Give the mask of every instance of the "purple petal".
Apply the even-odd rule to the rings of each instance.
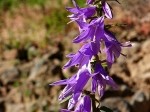
[[[74,99],[72,98],[71,98],[68,103],[68,110],[70,110],[74,107],[76,103]]]
[[[89,96],[85,96],[83,100],[84,100],[84,104],[83,105],[85,106],[83,107],[85,112],[91,112],[91,100]]]
[[[101,40],[104,36],[104,23],[100,24],[97,28],[96,33],[95,31],[96,40],[99,41],[100,41],[100,38]]]
[[[91,100],[89,96],[83,96],[79,101],[76,107],[74,112],[91,112]]]
[[[80,29],[85,30],[87,29],[89,25],[85,22],[77,20],[76,21]]]
[[[88,56],[84,55],[84,57],[82,57],[79,64],[79,68],[80,68],[84,65],[89,63],[89,62],[92,57],[93,56]]]
[[[118,86],[117,85],[111,77],[107,76],[106,79],[106,83],[112,87],[114,89],[118,89]]]
[[[81,53],[77,53],[64,65],[63,69],[65,69],[72,66],[77,65],[83,56],[84,55],[79,54]]]
[[[75,84],[73,85],[67,85],[63,90],[59,96],[59,99],[60,101],[64,99],[73,93],[74,87],[75,89]]]
[[[93,7],[82,8],[81,10],[87,18],[93,16],[94,15],[96,11],[96,7],[95,6]]]
[[[105,14],[106,17],[110,19],[112,19],[112,14],[111,10],[109,6],[105,1],[103,4],[103,10]]]
[[[96,41],[97,42],[91,42],[91,47],[90,45],[91,49],[91,50],[93,54],[94,55],[98,54],[100,47],[100,43]]]
[[[75,53],[71,53],[67,55],[66,56],[66,57],[71,58],[75,55]]]
[[[60,80],[55,82],[49,85],[63,85],[72,84],[76,83],[76,79],[75,81],[76,75],[73,75],[70,79]]]
[[[72,13],[77,14],[78,13],[78,9],[77,8],[73,8],[67,7],[69,8],[65,8]]]
[[[79,7],[76,3],[75,0],[72,0],[74,6],[78,9],[79,9]]]
[[[99,96],[103,97],[102,96],[104,95],[105,89],[106,84],[104,82],[104,81],[98,84],[98,92]]]
[[[97,84],[96,80],[93,78],[92,81],[91,91],[94,93],[96,92]]]
[[[81,32],[81,34],[74,39],[73,42],[74,43],[78,43],[84,40],[84,41],[88,39],[89,38],[89,34],[90,30],[89,28],[88,30]]]
[[[77,81],[76,88],[75,86],[74,94],[75,94],[82,91],[82,90],[88,81],[90,77],[90,74],[88,70],[84,70],[83,72],[82,70],[80,74],[79,72],[79,76],[77,77],[79,77]]]
[[[72,58],[64,65],[63,69],[64,67],[64,69],[78,64],[79,66],[80,67],[81,67],[86,64],[88,64],[88,63],[92,57],[93,55],[97,54],[99,50],[100,44],[99,42],[90,42],[88,43],[87,43],[81,47],[79,51],[75,54],[72,55],[72,54],[68,56],[68,57]]]
[[[105,29],[104,36],[104,41],[109,41],[110,42],[115,41],[119,43],[114,35],[109,31]]]
[[[72,112],[69,110],[65,109],[61,109],[61,112]]]
[[[91,4],[96,1],[94,0],[87,0],[86,4],[87,2],[87,4]]]

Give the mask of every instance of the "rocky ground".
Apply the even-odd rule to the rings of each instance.
[[[46,39],[50,40],[48,44],[43,43],[41,39],[47,36],[45,26],[40,22],[46,14],[40,13],[38,8],[32,11],[30,8],[25,9],[27,10],[23,9],[15,12],[17,14],[10,18],[10,16],[7,12],[4,16],[7,18],[1,18],[4,26],[0,26],[0,34],[2,38],[1,45],[5,45],[5,47],[9,47],[7,43],[11,27],[13,27],[12,31],[15,37],[20,36],[20,33],[24,33],[19,41],[26,41],[22,38],[25,38],[33,34],[34,38],[38,38],[35,42],[33,38],[31,39],[32,43],[22,45],[22,42],[20,47],[10,47],[9,49],[5,49],[4,46],[0,46],[0,50],[1,54],[0,59],[0,112],[58,112],[61,107],[65,107],[67,104],[59,104],[57,98],[62,87],[56,86],[53,87],[48,85],[48,84],[57,80],[66,78],[73,74],[76,70],[75,68],[71,68],[68,70],[62,70],[62,67],[68,59],[64,57],[67,53],[74,51],[75,52],[79,46],[71,43],[72,38],[79,33],[78,32],[73,24],[66,27],[65,31],[66,33],[55,37],[51,36],[47,37]],[[150,4],[149,0],[145,0],[141,1],[140,0],[130,1],[125,2],[121,0],[122,5],[112,3],[113,10],[115,18],[112,22],[107,20],[107,23],[126,23],[128,26],[115,27],[110,30],[117,32],[118,39],[123,42],[128,40],[132,42],[132,48],[124,48],[122,52],[128,56],[126,57],[121,56],[112,67],[109,71],[111,75],[118,85],[119,89],[115,91],[108,88],[102,100],[102,104],[111,108],[116,112],[150,112]],[[26,23],[30,23],[27,19],[36,21],[34,24],[30,26],[26,26],[25,27]],[[34,31],[30,32],[30,30],[25,30],[33,26]],[[40,24],[41,26],[37,28],[33,25]],[[17,46],[16,42],[12,41],[13,45]],[[34,16],[38,13],[40,14],[36,17]],[[26,11],[31,12],[26,14],[25,13]],[[50,10],[45,9],[46,12]],[[67,0],[63,3],[66,4]]]

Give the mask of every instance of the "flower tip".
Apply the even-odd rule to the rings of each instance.
[[[47,84],[50,86],[54,86],[54,84],[52,82],[51,84]]]
[[[71,43],[78,43],[76,39],[75,39],[71,41],[73,42]]]
[[[63,65],[62,69],[66,69],[65,65],[64,67]]]
[[[61,68],[64,69],[68,68],[68,64],[66,64]]]

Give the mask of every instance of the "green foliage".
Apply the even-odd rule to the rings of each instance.
[[[81,5],[81,7],[85,5],[85,0],[76,0],[79,5],[80,7]]]
[[[14,7],[18,6],[18,2],[19,4],[18,0],[0,0],[0,9],[3,10],[9,10],[13,8]]]
[[[15,81],[13,85],[13,87],[19,87],[20,85],[21,84],[17,81]]]
[[[66,10],[54,9],[53,9],[50,15],[45,17],[45,21],[44,19],[45,23],[45,25],[48,31],[48,35],[50,33],[57,33],[58,35],[58,31],[60,33],[63,33],[65,28],[67,24],[67,22],[69,22],[69,19],[68,21],[67,17],[68,14]]]
[[[24,0],[27,4],[32,5],[40,5],[41,6],[45,4],[48,0]]]
[[[67,17],[70,13],[66,10],[65,9],[66,6],[63,5],[63,1],[61,0],[57,0],[52,2],[54,3],[51,3],[52,0],[0,0],[0,13],[3,15],[5,13],[9,14],[5,17],[10,18],[11,22],[12,20],[12,18],[19,17],[24,18],[19,20],[19,21],[23,26],[24,30],[20,29],[19,31],[15,30],[15,32],[9,25],[8,29],[6,26],[6,29],[8,33],[9,38],[6,43],[5,41],[3,44],[4,44],[4,49],[18,49],[22,47],[25,47],[26,49],[30,48],[27,46],[31,44],[34,42],[39,45],[38,46],[38,47],[43,48],[47,46],[50,42],[53,42],[50,40],[48,40],[50,36],[51,37],[63,35],[67,31],[66,27],[70,27],[71,26],[66,24],[70,21]],[[23,8],[29,8],[31,12],[29,15],[32,14],[32,8],[33,10],[33,15],[35,12],[34,8],[35,10],[38,6],[38,10],[40,14],[40,21],[34,21],[34,19],[37,16],[33,17],[32,16],[28,18],[25,13],[26,13],[25,10],[21,10],[21,14],[20,12],[20,7]],[[42,28],[46,28],[42,31],[44,32],[42,36],[44,35],[44,36],[41,40],[41,41],[32,38],[37,34],[35,33],[34,32],[39,30],[42,25]],[[1,29],[5,27],[5,22],[1,22],[0,25]],[[34,33],[27,35],[26,32],[27,31],[28,33],[29,29]],[[20,38],[18,35],[18,34],[21,35],[22,33],[23,37],[24,38]],[[32,57],[37,53],[30,55]],[[78,0],[81,5],[83,3]],[[44,30],[45,32],[46,30],[46,36],[45,34]],[[16,37],[16,32],[17,34],[17,36],[19,37]],[[22,15],[22,12],[23,13],[25,14]],[[69,5],[71,2],[70,0],[70,2]],[[25,17],[20,17],[23,16]],[[43,7],[44,5],[44,9]]]
[[[45,4],[47,4],[45,3],[49,0],[0,0],[0,10],[11,10],[16,7],[17,7],[22,4],[25,4],[33,6],[33,5],[37,5],[41,6]]]
[[[27,97],[31,96],[32,93],[30,89],[27,89],[24,91],[24,95]]]

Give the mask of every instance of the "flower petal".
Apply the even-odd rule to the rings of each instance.
[[[89,96],[85,96],[83,100],[84,100],[84,105],[83,103],[84,106],[83,107],[85,112],[91,112],[91,100]]]
[[[105,14],[106,17],[110,19],[112,19],[112,13],[109,5],[107,4],[109,3],[104,2],[103,5],[103,10]]]

